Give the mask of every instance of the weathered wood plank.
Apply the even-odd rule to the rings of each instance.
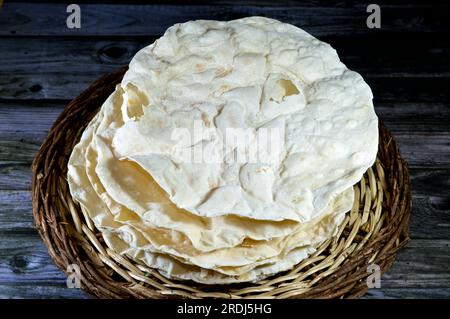
[[[27,234],[9,234],[0,236],[0,289],[4,286],[21,287],[35,287],[25,289],[21,292],[17,290],[12,290],[18,296],[33,296],[35,290],[44,292],[48,289],[54,293],[54,289],[61,289],[59,293],[73,295],[73,291],[64,291],[65,281],[64,274],[54,266],[45,248],[37,234],[33,235]],[[384,289],[399,289],[412,288],[404,291],[414,297],[414,289],[426,290],[439,288],[445,291],[450,290],[450,276],[448,272],[450,261],[450,240],[412,240],[407,247],[400,252],[395,263],[388,273],[381,280],[381,291],[385,297]]]
[[[30,165],[39,149],[41,143],[43,139],[45,134],[44,132],[41,132],[34,136],[29,139],[25,140],[20,137],[15,136],[9,137],[3,137],[0,140],[0,164],[11,164],[15,163],[19,165],[26,163]]]
[[[450,105],[446,103],[397,103],[381,102],[376,104],[376,112],[392,132],[400,145],[402,154],[412,167],[428,167],[433,166],[450,167]],[[66,101],[0,101],[0,165],[9,163],[30,164],[52,124],[68,102]]]
[[[25,133],[46,131],[64,108],[71,100],[0,100],[0,132],[2,136],[7,135],[26,134],[23,136],[32,136]],[[408,102],[404,103],[398,102],[380,102],[375,104],[375,108],[377,113],[383,121],[395,121],[399,126],[404,125],[414,125],[414,131],[423,132],[434,132],[445,131],[450,125],[450,103],[442,102],[426,102],[420,103]]]
[[[399,144],[402,156],[407,162],[410,167],[448,167],[449,161],[444,159],[444,157],[449,157],[450,143],[449,145],[450,135],[444,131],[438,132],[413,132],[414,127],[413,125],[409,126],[409,131],[399,131],[400,124],[399,126],[397,122],[386,121],[386,126],[392,131],[394,136]]]
[[[362,298],[367,299],[407,299],[405,298],[414,299],[450,299],[450,290],[448,287],[426,288],[409,288],[394,288],[376,289],[372,289],[367,292],[367,294]]]
[[[450,170],[446,169],[418,169],[410,168],[410,172],[412,185],[412,192],[413,196],[422,194],[426,194],[429,196],[433,196],[447,198],[447,203],[449,199],[450,181]]]
[[[22,299],[22,298],[43,299],[89,299],[91,297],[83,291],[79,289],[70,289],[65,287],[64,282],[60,284],[50,285],[28,285],[0,284],[0,298],[5,299],[17,298]],[[450,290],[447,286],[440,288],[396,288],[370,289],[363,299],[379,299],[402,298],[420,298],[418,299],[441,298],[446,299],[450,298]]]
[[[421,192],[419,188],[414,188],[417,183],[413,184],[413,188],[414,192],[410,225],[410,237],[417,239],[450,239],[450,200],[448,196],[435,196],[432,194]],[[449,266],[448,264],[450,271],[450,263]]]
[[[407,130],[401,131],[395,128],[396,123],[384,120],[388,127],[392,130],[397,142],[400,143],[401,153],[411,168],[424,167],[434,167],[447,168],[450,166],[449,145],[450,136],[445,131],[441,133],[421,134],[409,134]],[[17,132],[17,136],[12,133],[4,133],[0,132],[2,139],[0,139],[0,165],[23,165],[24,169],[28,170],[48,130],[39,131],[33,132],[31,128],[25,132]],[[9,169],[4,167],[0,169],[5,172]]]
[[[7,161],[14,161],[14,158],[20,158],[34,155],[50,128],[69,101],[52,102],[16,101],[0,102],[0,145],[0,163]],[[12,142],[22,142],[21,148]]]
[[[426,178],[428,173],[431,174],[430,180],[426,179],[420,186],[427,187],[427,183],[433,182],[433,178],[438,177],[440,182],[444,182],[443,178],[448,178],[448,176],[435,176],[433,171],[427,171],[427,168],[440,167],[442,174],[448,174],[447,170],[450,164],[449,151],[449,135],[445,135],[445,132],[425,135],[423,134],[408,135],[408,131],[394,131],[395,139],[400,143],[402,155],[408,163],[411,169],[420,168],[426,169],[417,171],[417,178]],[[24,189],[29,187],[29,173],[31,163],[40,146],[41,141],[30,141],[15,137],[7,137],[0,140],[0,172],[4,175],[0,179],[0,189]],[[38,132],[37,135],[45,136],[45,132]],[[440,186],[442,187],[449,187],[448,182]],[[437,191],[445,191],[448,189],[437,189]]]
[[[20,98],[25,99],[70,99],[74,97],[98,77],[119,67],[126,65],[138,50],[154,41],[155,37],[118,38],[107,40],[88,38],[26,38],[1,38],[0,53],[4,62],[0,65],[0,97],[6,99]],[[450,42],[439,36],[423,34],[398,35],[388,34],[375,34],[364,37],[355,35],[322,37],[325,41],[330,42],[339,52],[343,61],[352,69],[361,73],[373,87],[375,98],[380,101],[450,101],[450,93],[444,89],[444,79],[450,78],[450,64],[447,58],[450,51]],[[383,54],[379,53],[380,48],[387,48]],[[417,60],[424,61],[417,68]],[[419,41],[423,45],[416,45]]]
[[[357,35],[353,34],[324,36],[319,38],[329,43],[338,51],[343,62],[348,64],[352,69],[372,77],[389,76],[389,77],[408,76],[434,77],[448,75],[450,64],[447,57],[450,52],[450,43],[445,40],[450,38],[439,34],[410,33],[402,35],[397,33],[375,33],[367,35]],[[92,37],[27,37],[1,38],[4,63],[0,69],[5,72],[20,72],[25,71],[31,66],[38,67],[38,71],[42,71],[49,67],[55,72],[65,68],[74,68],[83,65],[82,70],[97,69],[101,71],[101,64],[120,66],[128,63],[137,51],[153,42],[157,38],[153,36],[100,38]],[[387,48],[383,55],[379,53],[380,48]],[[417,60],[424,62],[417,68]],[[422,45],[417,45],[418,41]]]
[[[189,4],[214,6],[217,5],[244,5],[267,6],[274,6],[274,0],[190,0]],[[409,0],[398,0],[394,2],[386,0],[382,0],[377,2],[380,5],[389,5],[394,7],[407,6],[411,6],[412,4],[416,7],[444,5],[448,3],[446,0],[415,0],[413,3]],[[323,0],[304,0],[300,2],[302,7],[350,7],[358,4],[361,2],[354,0],[348,0],[344,2],[337,0],[321,1]],[[186,5],[186,1],[182,0],[153,0],[150,4],[161,5]],[[59,3],[59,0],[8,0],[9,3],[47,3],[45,4]],[[117,0],[95,0],[95,2],[88,0],[78,0],[77,3],[82,4],[117,4]],[[299,7],[299,0],[279,0],[275,3],[278,5]],[[131,5],[146,4],[149,2],[145,0],[130,0],[126,3]]]
[[[8,132],[12,133],[26,131],[30,126],[40,128],[36,131],[45,130],[48,126],[60,113],[71,100],[0,100],[0,132],[4,133]],[[433,122],[432,125],[438,127],[437,132],[440,126],[450,125],[446,119],[450,119],[450,103],[444,102],[380,102],[375,104],[376,111],[384,120],[389,119],[396,119],[400,123],[404,121],[409,122],[413,121],[417,124],[422,122],[425,124]],[[433,127],[426,127],[427,131]],[[419,125],[418,130],[422,129]]]
[[[19,191],[0,191],[0,200],[1,204],[0,209],[0,233],[12,232],[16,233],[35,233],[32,212],[31,195],[30,191],[23,190]]]
[[[244,5],[267,6],[274,6],[274,0],[190,0],[189,4],[214,6],[217,5]],[[398,0],[394,2],[386,0],[376,2],[381,5],[388,5],[396,7],[403,6],[411,6],[412,4],[416,7],[444,5],[448,3],[446,0],[416,0],[412,2],[409,0]],[[360,2],[356,0],[348,0],[344,2],[337,0],[321,1],[323,0],[301,0],[301,6],[308,7],[350,7],[359,4]],[[161,5],[186,5],[186,0],[153,0],[150,4]],[[8,0],[9,3],[47,3],[45,4],[59,3],[59,0]],[[77,3],[84,4],[117,4],[117,0],[95,0],[95,2],[88,0],[78,0]],[[276,5],[299,6],[299,0],[278,0]],[[147,4],[148,0],[129,0],[126,4],[134,5],[143,4]]]
[[[413,204],[410,231],[411,238],[420,239],[446,239],[450,240],[450,202],[448,197],[440,196],[433,196],[429,194],[424,194],[420,192],[413,197]],[[0,232],[14,232],[29,233],[33,231],[34,224],[31,213],[32,209],[31,204],[31,196],[30,192],[21,190],[11,191],[1,190],[0,197],[2,204],[0,208],[0,219],[3,221],[0,224]]]
[[[30,165],[26,164],[25,165],[17,164],[12,165],[6,164],[0,164],[0,189],[13,190],[22,190],[29,189],[31,185],[31,172]]]
[[[65,279],[61,279],[61,283],[49,285],[38,284],[38,285],[30,283],[29,285],[4,284],[0,284],[0,298],[5,299],[87,299],[91,298],[89,295],[80,289],[70,289],[65,286]]]
[[[410,233],[411,237],[417,239],[445,239],[450,240],[450,200],[448,196],[448,187],[450,172],[449,170],[435,170],[434,173],[422,170],[412,169],[411,173],[413,182],[413,200]],[[31,213],[32,209],[31,204],[31,195],[29,190],[0,190],[0,201],[2,204],[0,207],[0,232],[18,232],[27,233],[31,232],[34,226]],[[24,184],[29,187],[29,180],[30,176],[26,176],[25,182],[20,182],[18,187]],[[424,188],[423,184],[431,186]]]
[[[22,233],[5,236],[1,234],[0,255],[0,259],[2,266],[0,266],[0,284],[10,283],[22,284],[41,283],[46,284],[51,283],[60,282],[64,275],[53,263],[47,251],[47,249],[36,232],[29,234],[22,234]]]
[[[422,239],[450,239],[450,201],[447,195],[435,195],[436,191],[434,188],[427,191],[421,191],[419,182],[413,182],[413,201],[410,233],[413,238]],[[18,190],[13,191],[3,190],[0,193],[0,198],[2,201],[2,206],[0,209],[0,216],[3,222],[0,226],[0,231],[5,231],[9,229],[20,229],[25,232],[33,226],[31,214],[31,196],[28,191]],[[443,187],[441,182],[435,185],[436,190]],[[416,173],[414,173],[412,178],[416,178]]]
[[[62,100],[73,99],[85,89],[93,82],[101,76],[118,68],[110,65],[101,65],[101,67],[88,70],[82,70],[79,65],[74,65],[69,69],[52,72],[52,67],[35,74],[31,69],[17,73],[0,73],[0,98],[5,99],[33,99],[37,100],[46,99],[58,99]],[[372,89],[375,103],[386,102],[396,103],[397,102],[450,102],[450,92],[447,88],[447,84],[450,80],[450,77],[415,77],[413,78],[373,77],[365,75],[365,79]],[[65,73],[70,75],[70,77],[63,75]]]
[[[270,6],[242,5],[190,5],[121,5],[99,4],[81,4],[81,29],[69,29],[66,25],[67,14],[66,10],[67,4],[23,4],[6,2],[1,12],[0,27],[0,35],[124,35],[128,36],[137,35],[156,35],[161,34],[170,26],[176,23],[197,19],[229,20],[254,15],[272,17],[299,26],[312,33],[320,35],[342,33],[359,33],[366,34],[374,30],[367,29],[366,20],[368,15],[366,12],[367,4],[360,4],[352,3],[346,6],[341,3],[338,7],[334,4],[317,6],[306,5],[284,6],[279,4]],[[439,10],[432,6],[426,5],[419,6],[382,4],[383,17],[382,24],[382,31],[410,31],[431,32],[445,29],[450,24],[447,18],[448,5],[441,5]]]
[[[406,284],[423,283],[427,281],[439,287],[450,287],[450,240],[437,240],[415,239],[413,238],[404,249],[400,251],[393,266],[386,277],[386,287],[393,287],[398,283],[400,288]],[[433,281],[433,275],[444,279],[438,283]]]

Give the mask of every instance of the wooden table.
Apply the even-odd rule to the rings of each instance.
[[[268,16],[297,25],[333,46],[348,67],[361,73],[373,89],[377,113],[394,134],[401,147],[402,154],[409,163],[413,186],[413,206],[411,226],[411,242],[399,255],[393,267],[382,279],[381,288],[369,291],[367,298],[450,297],[450,69],[449,4],[433,5],[424,0],[415,4],[408,1],[396,5],[379,3],[381,10],[381,29],[369,29],[366,24],[366,5],[349,2],[333,1],[326,5],[314,0],[308,0],[299,5],[291,1],[237,2],[198,4],[188,7],[175,3],[146,6],[137,4],[131,5],[94,4],[90,1],[78,1],[81,8],[81,29],[69,29],[66,25],[66,5],[55,3],[17,3],[6,1],[0,11],[0,297],[39,298],[88,298],[83,291],[66,288],[65,275],[54,266],[33,225],[30,197],[31,162],[52,123],[68,102],[101,75],[128,63],[137,50],[151,43],[172,24],[193,19],[214,19],[225,20],[252,15]]]

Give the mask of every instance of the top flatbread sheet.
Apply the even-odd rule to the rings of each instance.
[[[323,213],[331,199],[359,181],[364,173],[375,161],[378,144],[378,120],[373,107],[371,90],[358,73],[349,70],[340,61],[334,49],[299,28],[267,18],[253,17],[225,22],[201,20],[178,24],[168,29],[162,38],[138,52],[132,60],[121,84],[125,100],[122,110],[124,125],[117,129],[112,137],[112,146],[115,157],[136,162],[154,178],[176,206],[196,215],[208,217],[232,215],[262,220],[306,222]],[[223,142],[229,128],[246,129],[249,133],[246,148]],[[256,142],[264,130],[276,130],[283,133],[275,148]],[[251,146],[256,144],[262,154],[270,154],[270,159],[252,163],[244,161],[229,161],[230,157],[248,158]],[[217,155],[212,162],[185,160],[186,151],[201,152]],[[195,135],[199,128],[209,131],[207,135]],[[173,135],[177,130],[183,134]]]

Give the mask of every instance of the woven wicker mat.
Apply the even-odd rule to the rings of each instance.
[[[56,121],[40,149],[33,163],[32,197],[34,218],[37,228],[55,263],[65,272],[70,271],[69,265],[75,264],[79,267],[81,275],[81,287],[92,295],[103,298],[204,298],[208,297],[225,298],[353,298],[362,296],[368,290],[367,277],[371,275],[369,265],[378,265],[383,274],[391,266],[398,250],[406,244],[409,238],[409,218],[411,207],[410,182],[407,168],[399,153],[398,147],[392,136],[381,123],[379,128],[380,138],[377,160],[355,187],[355,205],[340,227],[338,235],[322,244],[313,255],[290,270],[258,282],[227,285],[203,285],[191,282],[170,280],[162,276],[156,271],[112,251],[106,246],[92,222],[71,199],[66,179],[67,163],[71,152],[89,121],[122,78],[126,69],[120,69],[99,79],[69,104]]]

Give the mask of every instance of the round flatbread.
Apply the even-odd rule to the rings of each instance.
[[[176,25],[168,29],[162,38],[138,52],[132,60],[121,84],[126,101],[123,105],[124,124],[114,132],[112,146],[116,158],[132,160],[146,170],[169,196],[171,202],[193,214],[209,217],[233,214],[253,219],[278,221],[287,219],[305,222],[321,214],[326,208],[331,198],[358,182],[366,170],[374,163],[378,147],[378,121],[373,107],[371,90],[358,73],[349,70],[340,61],[334,49],[299,28],[267,18],[253,17],[226,22],[214,21],[194,21]],[[244,129],[246,134],[241,146],[227,142],[230,130],[234,133]],[[258,143],[264,132],[281,138],[272,143]],[[255,145],[260,156],[256,163],[249,162]],[[208,159],[207,154],[216,154]]]

